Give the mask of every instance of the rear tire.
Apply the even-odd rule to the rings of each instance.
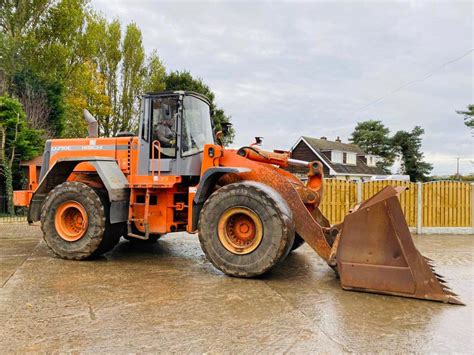
[[[228,275],[239,277],[252,277],[263,274],[269,270],[288,255],[294,240],[294,223],[291,211],[281,196],[273,189],[263,184],[257,182],[245,181],[224,186],[213,193],[205,203],[200,215],[199,224],[199,238],[201,246],[208,260],[217,268]]]
[[[97,192],[86,184],[78,182],[66,182],[59,185],[49,192],[42,207],[41,220],[41,226],[45,242],[55,254],[65,259],[80,260],[100,255],[111,250],[118,242],[120,238],[120,224],[109,224],[109,203],[101,192]]]

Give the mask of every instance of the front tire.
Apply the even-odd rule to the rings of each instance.
[[[108,202],[104,196],[87,185],[79,182],[66,182],[57,186],[48,194],[42,207],[41,220],[41,226],[45,242],[55,254],[65,259],[80,260],[97,256],[109,251],[116,245],[120,238],[120,231],[119,224],[114,225],[109,224],[109,207]]]
[[[273,189],[263,184],[257,182],[245,181],[224,186],[213,193],[206,202],[201,212],[199,222],[199,238],[201,246],[207,258],[216,268],[229,275],[239,277],[252,277],[263,274],[269,270],[288,255],[294,240],[294,223],[291,211],[281,196]]]

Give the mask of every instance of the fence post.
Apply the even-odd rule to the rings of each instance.
[[[362,201],[362,182],[363,181],[359,180],[357,182],[357,202],[359,205]]]
[[[422,234],[422,216],[423,218],[422,210],[423,206],[422,195],[422,184],[421,182],[417,182],[417,217],[416,230],[417,234]]]
[[[474,183],[471,183],[471,220],[472,234],[474,234]]]

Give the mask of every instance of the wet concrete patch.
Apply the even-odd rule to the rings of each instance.
[[[450,286],[468,306],[456,306],[397,297],[345,291],[339,287],[339,283],[330,272],[319,265],[320,261],[307,246],[290,256],[285,263],[273,272],[266,282],[295,307],[302,310],[307,317],[318,323],[324,332],[332,335],[334,340],[346,346],[350,351],[363,352],[383,351],[394,352],[406,352],[410,351],[433,352],[455,351],[470,352],[473,348],[473,335],[474,325],[473,312],[474,296],[473,292],[474,270],[474,236],[415,236],[415,242],[422,253],[435,260],[436,270],[446,278]],[[292,269],[298,270],[294,277],[289,277]]]
[[[0,288],[4,286],[9,279],[22,264],[32,253],[34,249],[39,243],[38,237],[32,236],[19,238],[15,237],[13,233],[8,233],[4,232],[0,239]],[[3,226],[0,225],[0,232]],[[23,231],[25,228],[23,225]]]
[[[38,351],[127,352],[150,351],[183,352],[279,352],[406,351],[471,351],[473,324],[472,314],[474,273],[472,259],[474,246],[472,236],[444,236],[445,243],[441,237],[418,237],[416,242],[423,253],[435,259],[440,271],[469,306],[460,307],[407,299],[343,291],[333,273],[307,246],[302,247],[268,275],[254,280],[245,280],[227,277],[213,268],[203,255],[196,237],[183,234],[166,236],[156,244],[140,247],[124,241],[100,260],[76,262],[57,259],[40,239],[39,231],[26,226],[16,232],[16,238],[4,237],[0,227],[0,270],[16,267],[15,271],[0,291],[0,320],[1,328],[0,348],[4,351]],[[17,264],[16,256],[27,259]]]

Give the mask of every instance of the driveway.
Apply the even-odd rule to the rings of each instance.
[[[332,270],[307,246],[300,248],[269,274],[262,278],[249,280],[227,277],[217,270],[205,259],[196,236],[181,233],[165,236],[157,244],[138,246],[125,240],[101,259],[92,261],[67,261],[55,257],[42,240],[40,228],[20,224],[0,225],[0,348],[2,352],[49,351],[110,352],[191,352],[195,353],[250,352],[360,352],[379,351],[403,353],[408,351],[431,352],[473,352],[474,235],[417,236],[415,242],[422,253],[435,261],[438,270],[468,306],[458,306],[394,297],[343,291]]]

